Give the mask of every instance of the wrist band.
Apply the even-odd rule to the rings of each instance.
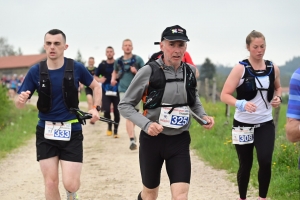
[[[237,100],[235,105],[238,110],[242,112],[246,111],[245,108],[245,104],[248,102],[244,99],[242,100]]]
[[[277,95],[277,96],[280,100],[281,104],[282,102],[282,97]]]

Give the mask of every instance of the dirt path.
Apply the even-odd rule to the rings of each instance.
[[[125,128],[125,121],[122,117],[119,129],[120,138],[116,139],[106,135],[107,124],[100,122],[94,125],[87,125],[83,126],[84,137],[84,162],[81,179],[81,187],[78,193],[81,200],[136,200],[137,195],[142,189],[141,179],[139,169],[138,150],[134,151],[129,150],[129,140]],[[44,199],[44,185],[38,162],[36,162],[35,141],[33,137],[28,143],[12,153],[5,159],[0,161],[0,200],[40,200]],[[194,200],[224,200],[235,199],[238,197],[237,188],[234,183],[228,181],[228,175],[223,171],[213,169],[205,164],[191,150],[192,166],[192,175],[189,195],[189,199]],[[167,200],[171,199],[167,174],[163,166],[161,185],[158,200]],[[61,196],[63,200],[66,198],[61,181],[60,186]],[[137,137],[140,129],[135,129]],[[256,199],[253,195],[249,199]]]

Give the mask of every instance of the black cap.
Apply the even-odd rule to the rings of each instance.
[[[189,40],[186,34],[186,30],[178,25],[173,25],[175,26],[168,27],[164,30],[161,37],[161,41],[165,40],[176,41],[178,40],[183,41],[189,41]],[[154,45],[159,44],[159,42],[155,42]]]

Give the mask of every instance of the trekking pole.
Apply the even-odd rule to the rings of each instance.
[[[85,112],[82,111],[76,108],[70,108],[70,111],[75,114],[77,118],[80,122],[81,124],[85,124],[85,120],[87,119],[91,119],[92,118],[92,114]],[[114,121],[107,118],[101,117],[100,117],[99,121],[107,122],[108,123],[115,124],[117,125],[118,123]]]

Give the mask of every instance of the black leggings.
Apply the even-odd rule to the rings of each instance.
[[[240,145],[235,145],[239,161],[239,169],[237,175],[237,179],[240,197],[240,198],[245,199],[247,193],[247,189],[250,177],[250,172],[252,167],[253,159],[253,151],[254,147],[256,148],[258,164],[259,164],[258,178],[259,186],[259,197],[266,198],[268,190],[271,177],[272,156],[274,148],[275,136],[275,128],[273,120],[263,124],[262,126],[254,129],[254,143],[250,144]],[[241,126],[250,127],[251,124],[242,123],[234,120],[234,127]]]
[[[113,105],[114,121],[118,123],[120,122],[120,114],[118,108],[119,100],[120,102],[119,94],[116,96],[109,96],[105,95],[105,91],[103,89],[102,92],[102,106],[101,110],[104,111],[104,117],[110,119],[111,119],[111,114],[110,116],[111,110],[110,112],[111,106],[112,103]],[[110,123],[108,123],[108,129],[111,130],[112,128],[112,124]],[[118,127],[118,125],[115,124],[114,127],[116,130]]]
[[[142,179],[143,185],[150,189],[153,189],[159,186],[160,182],[161,173],[161,169],[164,162],[165,161],[166,170],[171,184],[179,182],[190,183],[191,169],[191,164],[189,147],[191,139],[188,131],[182,132],[181,134],[172,136],[165,135],[162,133],[158,134],[158,136],[151,136],[141,130],[140,137],[139,158],[140,164],[140,168]]]

